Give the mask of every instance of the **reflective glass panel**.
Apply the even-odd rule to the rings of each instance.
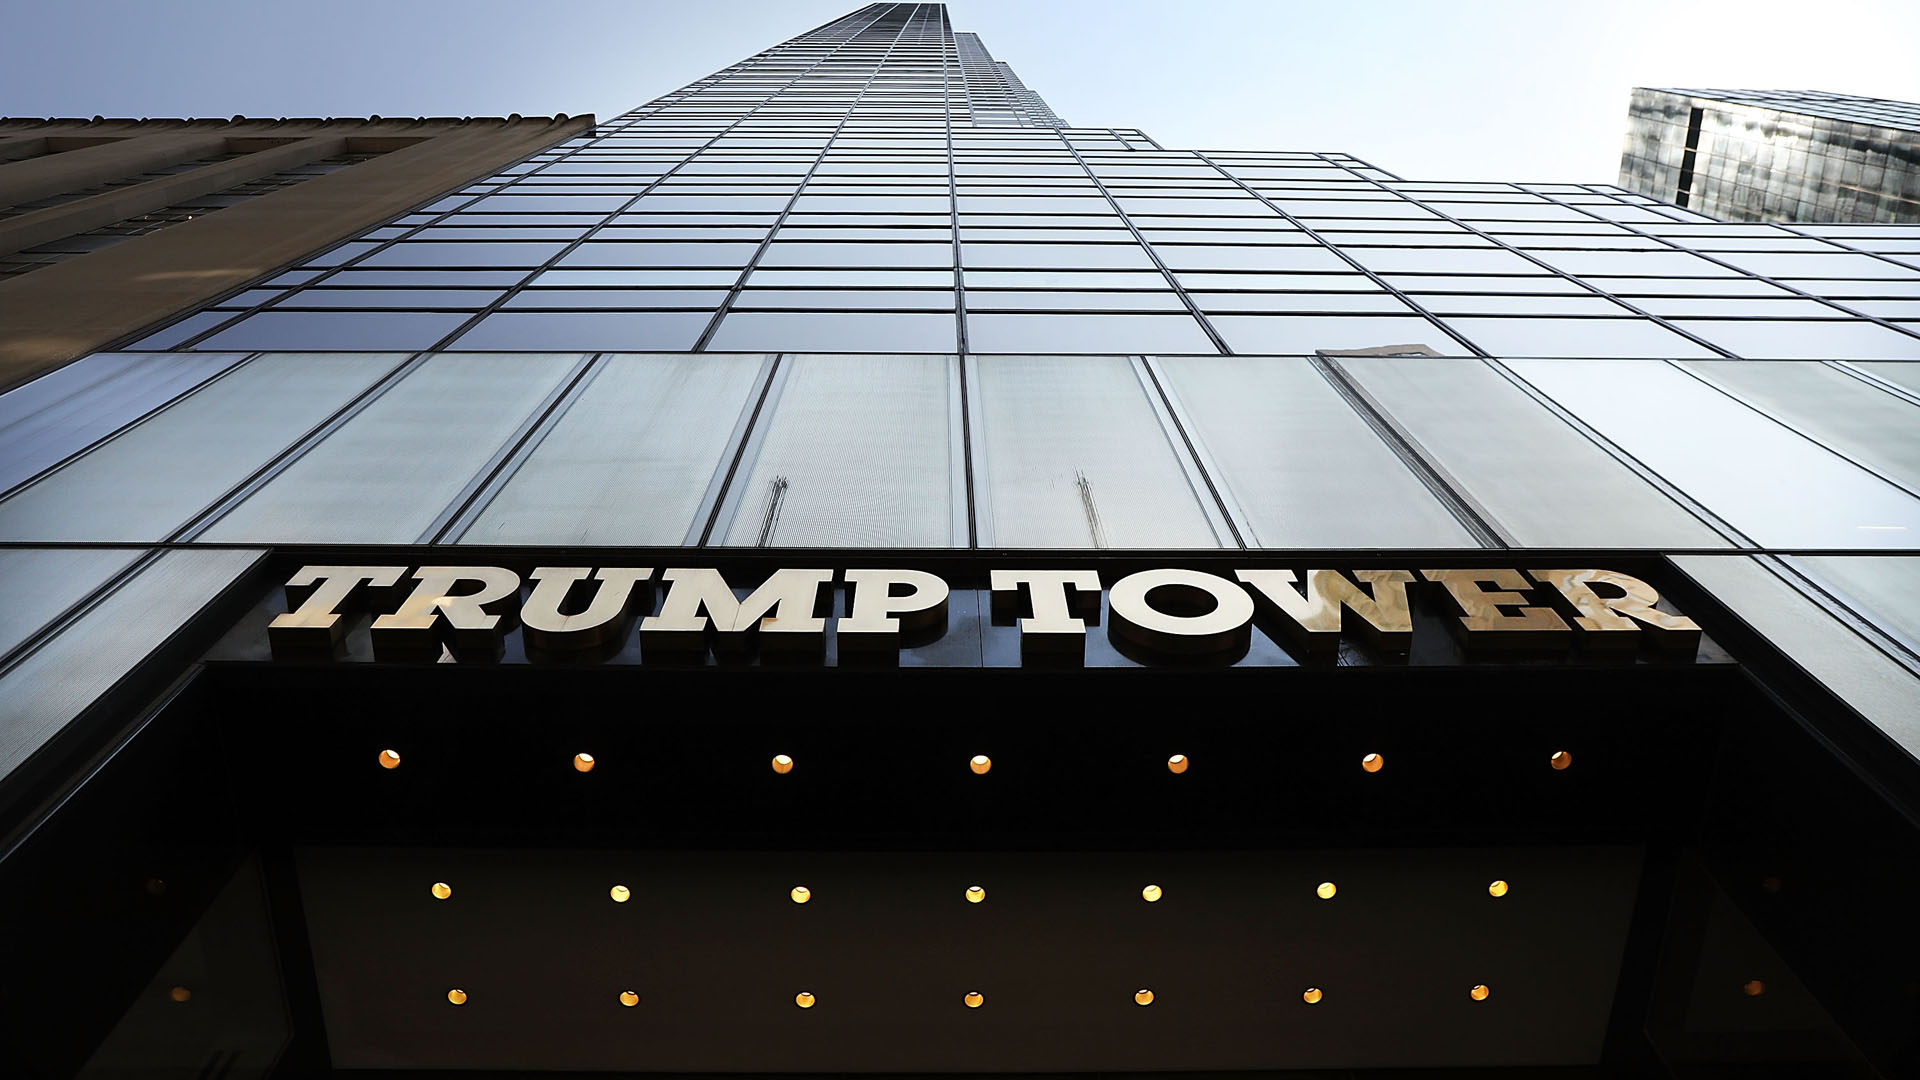
[[[976,439],[985,459],[985,500],[977,509],[983,518],[982,543],[1002,547],[1070,548],[1149,547],[1213,548],[1220,545],[1197,494],[1130,361],[1122,357],[976,357],[981,408]]]
[[[405,377],[212,525],[203,538],[211,541],[339,543],[414,543],[578,361],[577,355],[551,354],[439,354]]]
[[[946,547],[953,546],[952,359],[926,356],[802,356],[784,358],[785,375],[748,469],[744,469],[732,519],[724,537],[725,544],[785,547]]]

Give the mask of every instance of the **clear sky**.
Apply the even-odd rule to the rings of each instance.
[[[1920,101],[1920,4],[1912,0],[1519,2],[1492,0],[951,0],[955,29],[976,32],[1063,116],[1078,125],[1140,127],[1171,148],[1345,150],[1409,178],[1594,182],[1615,179],[1631,85],[1819,89]],[[856,0],[103,0],[0,0],[0,116],[463,115],[617,113],[862,5]]]

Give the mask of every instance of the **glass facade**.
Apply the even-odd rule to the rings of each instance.
[[[1480,567],[1508,557],[1654,561],[1700,586],[1902,752],[1918,755],[1920,556],[1920,231],[1888,195],[1863,225],[1749,222],[1714,173],[1657,197],[1610,184],[1411,181],[1344,153],[1168,149],[1137,129],[1073,127],[937,4],[875,3],[778,45],[0,398],[0,777],[16,768],[270,551],[378,549],[411,566],[621,548],[686,549],[690,563],[793,551],[796,567],[884,559],[1313,557],[1327,560],[1418,551]]]
[[[1920,223],[1920,104],[1816,91],[1782,91],[1637,88],[1633,91],[1619,181],[1621,186],[1726,220],[1798,223]]]

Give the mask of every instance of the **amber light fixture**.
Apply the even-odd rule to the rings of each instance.
[[[1509,882],[1503,880],[1494,880],[1489,884],[1488,889],[1489,895],[1495,898],[1505,897],[1510,890]]]
[[[1330,881],[1321,882],[1314,891],[1319,898],[1324,900],[1334,898],[1338,890],[1336,884]]]
[[[435,882],[430,887],[430,893],[435,899],[442,900],[446,900],[450,898],[453,891],[451,886],[445,882]]]
[[[1190,762],[1186,755],[1174,754],[1167,759],[1167,769],[1174,774],[1182,774],[1188,770]]]
[[[971,991],[966,993],[963,1000],[967,1008],[980,1008],[984,1003],[984,995],[976,991]]]
[[[1489,986],[1482,984],[1477,984],[1471,988],[1469,993],[1472,1000],[1477,1001],[1486,1001],[1490,996],[1491,992]]]
[[[787,754],[776,754],[771,761],[771,768],[777,774],[784,775],[790,773],[794,766],[794,760]]]
[[[1141,889],[1141,897],[1147,902],[1152,903],[1157,902],[1163,897],[1163,891],[1161,887],[1156,884],[1150,884]]]
[[[191,999],[192,993],[190,989],[184,986],[174,986],[169,991],[168,995],[171,1001],[178,1003],[186,1003]]]
[[[975,775],[986,775],[992,767],[992,760],[986,755],[976,755],[970,759],[969,768]]]
[[[1142,1006],[1147,1006],[1152,1004],[1155,999],[1155,995],[1151,989],[1143,988],[1136,991],[1133,996],[1136,1004]]]
[[[386,749],[379,752],[378,759],[380,766],[390,770],[398,767],[401,762],[401,756],[398,751],[391,749]]]
[[[592,772],[596,764],[594,756],[589,753],[582,752],[573,756],[573,768],[580,773],[587,773]]]
[[[457,1006],[466,1004],[469,995],[462,989],[456,988],[448,991],[446,995],[448,1002]]]
[[[1361,766],[1367,773],[1378,773],[1384,766],[1384,756],[1378,753],[1367,753],[1361,760]]]
[[[1749,997],[1758,997],[1765,993],[1765,984],[1762,980],[1754,979],[1743,983],[1742,992]]]
[[[1309,987],[1302,993],[1302,999],[1304,1003],[1311,1005],[1320,1003],[1324,997],[1323,991],[1317,987]]]
[[[966,900],[970,903],[978,904],[984,901],[986,897],[986,891],[982,886],[976,885],[968,887],[965,892]]]
[[[794,998],[795,1004],[802,1009],[809,1009],[813,1007],[816,1001],[815,997],[811,992],[801,991]]]
[[[1570,752],[1562,750],[1554,752],[1550,757],[1549,762],[1554,770],[1561,771],[1570,767],[1573,759]]]
[[[631,890],[626,885],[613,885],[609,891],[609,894],[612,900],[617,903],[625,903],[631,898]]]
[[[640,995],[631,990],[624,990],[618,995],[618,999],[621,1005],[627,1007],[634,1007],[638,1005],[640,1001]]]
[[[796,885],[790,891],[790,897],[794,904],[807,904],[811,898],[811,892],[809,888],[803,885]]]

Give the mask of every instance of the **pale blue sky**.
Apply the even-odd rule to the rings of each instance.
[[[1818,89],[1920,101],[1920,5],[1907,0],[1525,3],[1508,0],[1290,2],[1286,0],[952,0],[955,29],[976,32],[1064,117],[1080,125],[1142,127],[1170,148],[1346,150],[1410,178],[1593,182],[1616,178],[1628,87],[1633,84]],[[608,117],[861,5],[859,0],[344,0],[297,4],[281,0],[0,0],[0,116],[463,115],[591,111]]]

